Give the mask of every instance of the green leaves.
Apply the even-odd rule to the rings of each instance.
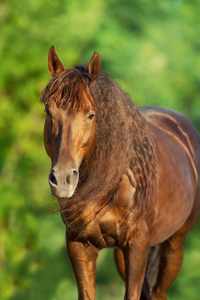
[[[59,213],[54,215],[49,213],[57,209],[57,201],[50,196],[48,184],[48,175],[50,163],[43,146],[44,109],[39,102],[40,94],[50,78],[47,69],[47,57],[50,46],[54,43],[65,69],[79,63],[88,63],[95,50],[102,58],[102,70],[112,75],[133,98],[137,105],[156,105],[177,109],[191,119],[200,130],[200,74],[199,54],[200,50],[199,33],[199,1],[171,0],[160,1],[140,0],[136,1],[92,0],[60,1],[36,0],[11,0],[9,1],[0,1],[0,25],[1,29],[0,48],[0,188],[1,195],[0,206],[0,263],[1,271],[0,294],[2,300],[35,299],[41,300],[76,299],[76,288],[71,269],[64,247],[64,228]],[[195,293],[199,276],[198,253],[199,245],[199,223],[186,244],[185,267],[170,294],[171,299],[186,299],[195,300],[199,297]],[[114,273],[114,264],[108,265],[110,259],[102,254],[100,272],[97,276],[97,299],[121,299],[122,295],[115,294],[117,281],[120,290],[123,284]],[[110,270],[109,277],[101,278],[102,271]]]

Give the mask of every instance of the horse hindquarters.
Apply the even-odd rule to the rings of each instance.
[[[167,300],[167,292],[175,280],[180,271],[183,259],[183,244],[186,237],[188,233],[192,228],[195,224],[198,218],[200,206],[200,193],[198,193],[197,201],[194,202],[194,205],[191,213],[187,220],[177,232],[164,242],[160,246],[160,259],[159,270],[156,284],[153,290],[153,293],[150,299],[153,300]]]

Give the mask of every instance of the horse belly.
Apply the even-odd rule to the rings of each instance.
[[[160,188],[158,200],[158,217],[153,227],[151,240],[152,246],[160,243],[167,239],[171,236],[185,223],[191,212],[194,202],[196,190],[195,177],[193,167],[189,158],[182,147],[175,145],[174,147],[169,143],[165,142],[161,144],[165,147],[159,151],[160,155],[159,160]]]

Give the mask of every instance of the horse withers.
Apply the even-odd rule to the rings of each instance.
[[[129,300],[149,299],[154,300],[167,300],[167,291],[179,273],[183,258],[183,243],[186,236],[197,220],[200,208],[200,136],[190,121],[179,113],[165,108],[151,107],[137,108],[127,94],[108,76],[100,73],[101,65],[100,55],[96,51],[88,64],[65,70],[53,46],[49,49],[48,62],[48,70],[53,77],[42,93],[41,99],[45,106],[46,117],[44,131],[44,142],[47,154],[51,159],[51,170],[49,176],[49,183],[52,193],[58,200],[63,221],[66,226],[66,238],[67,248],[77,282],[79,300],[95,300],[95,285],[96,261],[99,251],[104,248],[114,248],[114,255],[117,268],[125,282],[126,290],[124,299]]]

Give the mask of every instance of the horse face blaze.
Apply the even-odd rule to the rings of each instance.
[[[73,195],[77,186],[79,179],[79,168],[84,158],[87,158],[90,154],[94,145],[96,118],[94,109],[87,109],[86,111],[70,112],[66,110],[57,108],[55,104],[50,106],[46,107],[46,116],[44,132],[44,141],[47,154],[50,156],[52,163],[51,170],[49,176],[49,184],[53,195],[59,198],[68,198]]]

